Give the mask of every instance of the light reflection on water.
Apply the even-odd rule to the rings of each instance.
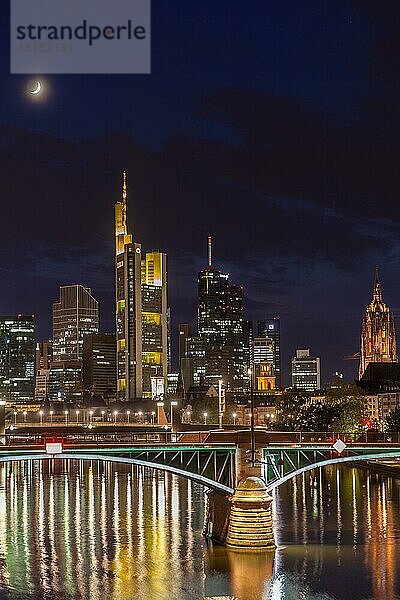
[[[236,553],[205,542],[201,534],[204,515],[204,491],[199,485],[172,475],[138,467],[111,463],[57,460],[51,461],[0,464],[0,598],[15,600],[100,600],[193,600],[205,598],[236,598],[240,600],[318,600],[334,598],[342,600],[382,599],[395,600],[399,597],[400,552],[398,548],[400,533],[400,483],[389,478],[369,476],[363,471],[346,467],[304,474],[281,488],[274,498],[274,525],[278,547],[275,553],[259,554]]]

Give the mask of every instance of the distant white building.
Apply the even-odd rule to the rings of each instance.
[[[320,358],[310,356],[310,349],[298,349],[296,352],[296,356],[292,358],[292,386],[297,389],[312,392],[321,388],[321,381]]]

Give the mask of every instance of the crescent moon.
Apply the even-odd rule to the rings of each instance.
[[[35,95],[39,94],[41,90],[42,86],[39,80],[38,82],[37,80],[36,84],[36,88],[34,90],[30,90],[29,93]]]

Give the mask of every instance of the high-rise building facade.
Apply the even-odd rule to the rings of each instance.
[[[359,372],[359,378],[361,379],[369,363],[397,362],[397,352],[395,328],[393,314],[383,300],[381,287],[377,270],[376,269],[373,291],[373,295],[371,303],[367,307],[362,323],[361,344]]]
[[[186,359],[182,359],[181,363],[182,367],[182,384],[186,392],[191,385],[198,386],[205,384],[206,368],[206,356],[207,344],[205,340],[198,336],[194,336],[186,339]]]
[[[269,337],[258,337],[253,339],[253,360],[254,364],[258,364],[262,362],[268,362],[274,370],[274,341]]]
[[[98,332],[99,324],[99,308],[97,300],[92,296],[90,288],[80,285],[60,286],[60,300],[53,304],[53,354],[50,368],[48,390],[48,396],[51,401],[73,403],[80,402],[83,397],[83,391],[82,368],[84,339],[86,335]]]
[[[46,399],[53,403],[59,402],[65,404],[78,404],[82,402],[83,396],[82,365],[82,359],[77,360],[52,361],[48,379],[47,394]]]
[[[48,340],[36,343],[36,350],[35,357],[36,355],[35,368],[35,400],[41,403],[45,402],[49,395],[49,380],[50,368],[53,356],[52,345],[52,341]]]
[[[160,392],[160,386],[166,390],[168,366],[168,321],[167,288],[166,254],[159,252],[151,252],[146,254],[142,262],[141,288],[142,300],[142,389],[143,397],[149,398],[161,395],[165,392]]]
[[[208,241],[208,267],[198,273],[198,337],[205,343],[206,353],[206,364],[205,381],[214,384],[221,378],[225,381],[228,391],[242,391],[247,381],[243,332],[243,288],[229,283],[229,275],[212,266],[211,239],[209,236]]]
[[[258,337],[268,337],[274,341],[274,353],[273,364],[276,380],[276,387],[279,388],[282,386],[281,363],[281,347],[280,324],[280,319],[275,317],[269,319],[259,320],[257,323],[257,333]]]
[[[83,353],[83,384],[85,400],[96,397],[100,397],[107,401],[115,400],[116,394],[116,343],[115,334],[105,333],[95,333],[84,336]]]
[[[34,338],[34,316],[17,315],[8,317],[0,317],[0,399],[10,404],[26,403],[33,402],[34,396],[35,343]]]
[[[296,351],[296,356],[292,358],[292,386],[297,389],[312,392],[321,388],[321,378],[320,357],[312,357],[310,353],[310,349],[300,349]]]
[[[192,324],[186,323],[182,323],[178,325],[178,345],[179,361],[186,356],[186,345],[187,339],[193,336],[193,328]]]
[[[133,241],[132,235],[128,234],[127,219],[127,175],[125,170],[123,174],[122,197],[115,203],[115,241],[116,317],[116,354],[117,376],[117,400],[126,401],[142,397],[142,326],[141,303],[141,245]]]
[[[59,301],[53,304],[53,360],[58,361],[81,360],[83,355],[83,340],[85,335],[91,333],[97,333],[99,328],[99,309],[97,300],[92,296],[90,288],[86,288],[81,285],[60,286],[60,297]]]
[[[132,235],[128,233],[127,220],[127,173],[123,172],[122,198],[115,204],[115,231],[116,245],[115,249],[116,297],[116,334],[117,400],[124,401],[161,396],[160,390],[166,386],[169,356],[169,315],[167,301],[167,277],[166,254],[156,251],[147,253],[143,256],[140,244],[133,241]]]
[[[253,322],[248,320],[243,320],[243,347],[245,367],[247,374],[250,368],[251,370],[253,363],[253,341],[254,337],[253,326]]]

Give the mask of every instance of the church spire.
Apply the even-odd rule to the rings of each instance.
[[[359,378],[361,379],[365,371],[370,363],[378,363],[397,362],[397,358],[396,335],[393,315],[389,308],[383,301],[378,269],[375,269],[375,274],[373,292],[373,298],[366,310],[364,316],[362,323],[360,360],[359,371]]]
[[[374,285],[373,294],[373,300],[377,301],[381,303],[382,301],[382,292],[380,283],[379,276],[378,268],[376,266],[375,273]]]

